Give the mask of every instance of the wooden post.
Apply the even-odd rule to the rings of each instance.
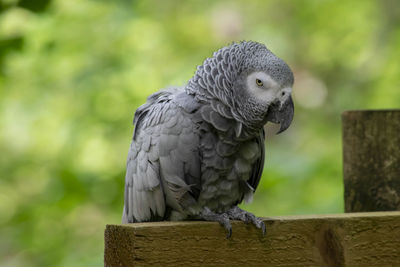
[[[139,223],[120,225],[107,225],[105,232],[105,248],[104,261],[106,267],[121,266],[295,266],[400,266],[400,212],[374,212],[372,213],[354,213],[331,215],[277,217],[266,219],[267,233],[263,237],[260,230],[251,225],[236,221],[232,222],[233,230],[232,238],[228,240],[224,228],[217,223],[200,221],[184,222],[161,222]]]
[[[369,111],[347,111],[342,114],[343,134],[343,162],[344,184],[345,212],[400,210],[400,110],[371,110]]]

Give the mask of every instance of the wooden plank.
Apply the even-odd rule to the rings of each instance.
[[[343,132],[343,167],[345,212],[391,211],[400,210],[400,110],[365,110],[363,111],[347,111],[342,114]]]
[[[266,218],[267,234],[263,237],[260,230],[251,225],[246,225],[241,222],[232,222],[233,230],[232,238],[227,241],[225,230],[217,223],[200,221],[190,222],[162,222],[140,223],[121,225],[107,225],[105,232],[105,266],[258,266],[400,266],[400,212],[374,212],[370,213],[352,213],[332,215],[298,216]]]

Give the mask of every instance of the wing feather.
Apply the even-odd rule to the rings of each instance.
[[[264,144],[265,137],[265,133],[263,129],[262,129],[256,141],[258,146],[261,150],[261,156],[258,158],[253,167],[250,179],[249,178],[248,183],[254,190],[254,192],[257,188],[261,178],[264,166],[265,156],[265,142]]]

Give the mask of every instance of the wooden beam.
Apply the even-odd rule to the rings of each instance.
[[[388,211],[400,210],[400,110],[366,110],[362,111],[347,111],[342,114],[343,132],[343,165],[345,212]]]
[[[182,222],[162,222],[140,223],[121,225],[107,225],[105,232],[105,266],[261,266],[400,266],[400,212],[374,212],[370,213],[353,213],[332,215],[298,216],[266,218],[267,234],[263,237],[260,230],[251,225],[246,225],[241,222],[232,222],[233,232],[231,239],[227,240],[225,230],[217,223],[200,221]]]

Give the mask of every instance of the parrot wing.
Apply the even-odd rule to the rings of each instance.
[[[263,129],[262,128],[259,135],[256,140],[258,146],[260,147],[261,151],[261,155],[254,164],[251,174],[250,179],[248,180],[248,184],[254,189],[254,192],[258,186],[259,182],[261,178],[264,166],[265,156],[265,146],[264,142],[265,138],[265,133]]]
[[[122,222],[126,223],[140,221],[151,221],[165,219],[170,208],[181,211],[184,206],[194,202],[200,190],[200,165],[198,149],[199,138],[193,129],[193,124],[187,111],[193,109],[188,107],[183,108],[175,99],[179,101],[180,90],[175,88],[160,91],[150,96],[145,104],[138,108],[135,114],[134,123],[135,127],[132,144],[128,156],[125,183],[125,200]]]

